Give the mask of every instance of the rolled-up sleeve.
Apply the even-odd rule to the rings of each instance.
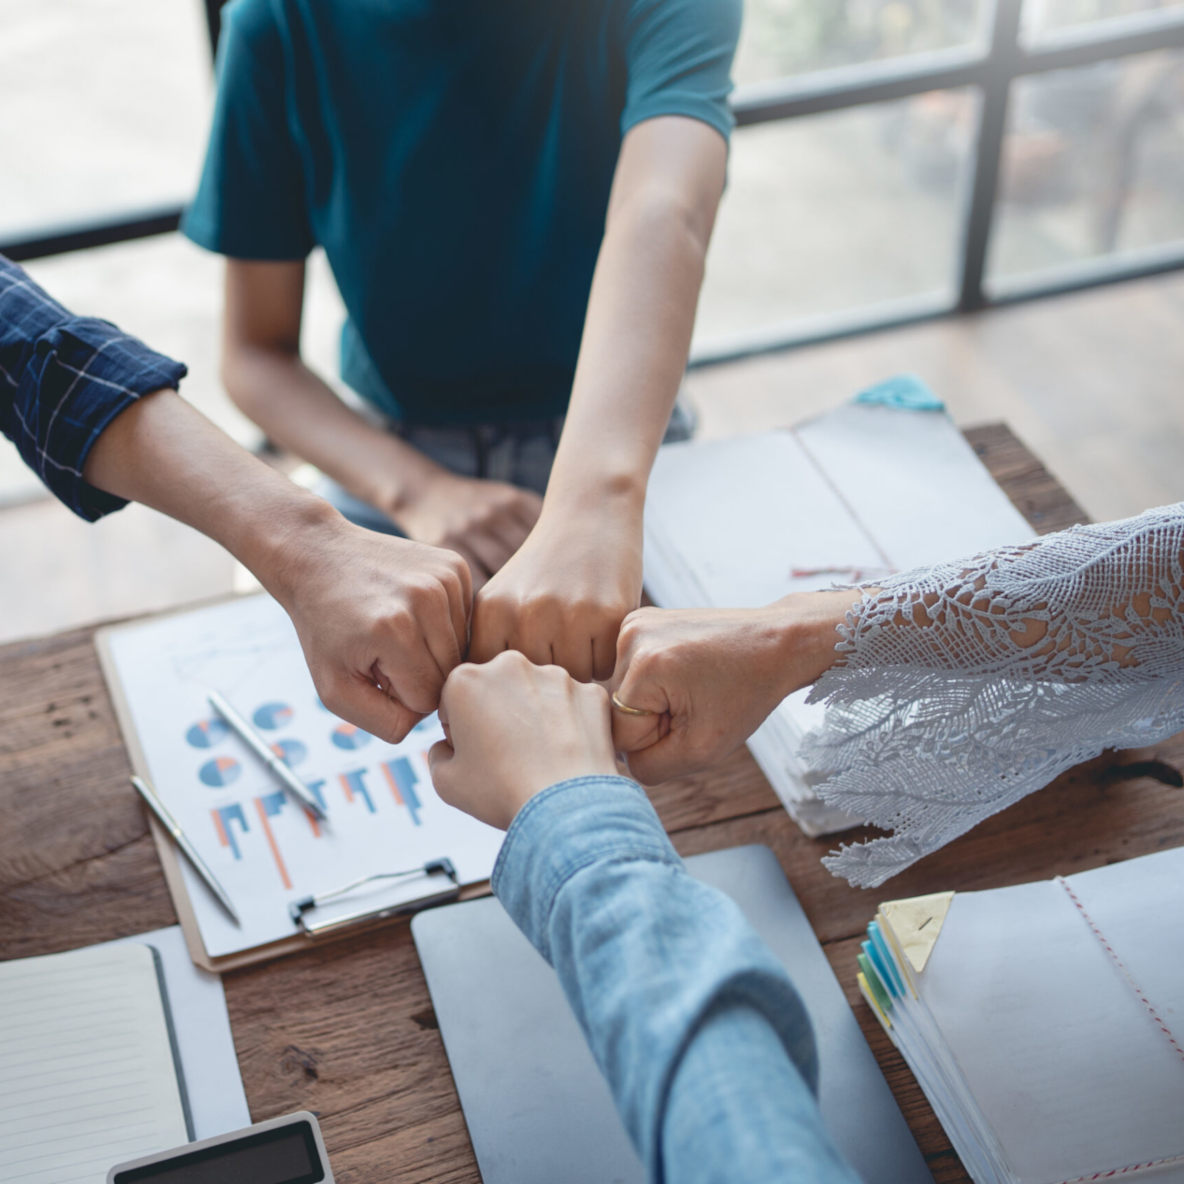
[[[107,321],[75,316],[47,295],[23,269],[0,256],[0,429],[17,447],[23,459],[58,499],[89,522],[126,505],[126,501],[97,489],[83,480],[82,471],[92,446],[113,419],[141,396],[165,388],[175,389],[187,371],[184,365],[156,352]]]

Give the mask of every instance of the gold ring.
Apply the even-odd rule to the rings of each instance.
[[[615,708],[627,715],[640,716],[645,716],[654,714],[653,712],[645,709],[640,709],[628,706],[621,702],[616,693],[614,692],[611,697],[612,702]]]

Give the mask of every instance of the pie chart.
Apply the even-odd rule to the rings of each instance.
[[[205,784],[214,788],[220,788],[230,785],[237,779],[241,772],[241,766],[234,758],[224,756],[211,759],[201,766],[199,773],[200,780]]]
[[[255,726],[263,730],[276,730],[289,722],[294,714],[292,707],[285,703],[276,701],[267,703],[257,708],[252,717]]]
[[[343,723],[333,730],[331,737],[333,744],[339,748],[347,750],[356,750],[367,744],[372,739],[370,735],[353,724]]]
[[[273,752],[289,767],[293,767],[301,763],[307,757],[307,747],[298,740],[290,739],[282,739],[271,746]]]
[[[186,741],[195,748],[212,748],[229,734],[228,726],[220,719],[213,718],[198,721],[189,728],[186,734]]]

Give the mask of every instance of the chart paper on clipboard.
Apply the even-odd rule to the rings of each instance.
[[[446,856],[464,885],[489,878],[504,835],[443,803],[433,792],[426,753],[443,734],[435,715],[421,722],[401,744],[389,745],[334,716],[320,703],[291,621],[276,602],[263,593],[104,630],[95,639],[134,768],[150,782],[230,896],[243,923],[236,927],[156,824],[153,828],[176,907],[194,960],[218,971],[306,946],[289,913],[290,904],[368,876],[413,868]],[[258,758],[212,711],[206,698],[212,689],[221,692],[316,794],[329,818],[321,824],[292,800]],[[375,911],[436,894],[440,886],[414,878],[371,886],[342,900],[339,909]]]

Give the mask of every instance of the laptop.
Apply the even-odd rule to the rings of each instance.
[[[412,920],[412,929],[484,1184],[644,1184],[646,1176],[555,975],[493,897],[423,911]],[[932,1184],[932,1177],[822,950],[771,849],[754,844],[687,858],[688,872],[732,897],[790,974],[811,1015],[820,1053],[820,1109],[835,1144],[866,1184]]]

